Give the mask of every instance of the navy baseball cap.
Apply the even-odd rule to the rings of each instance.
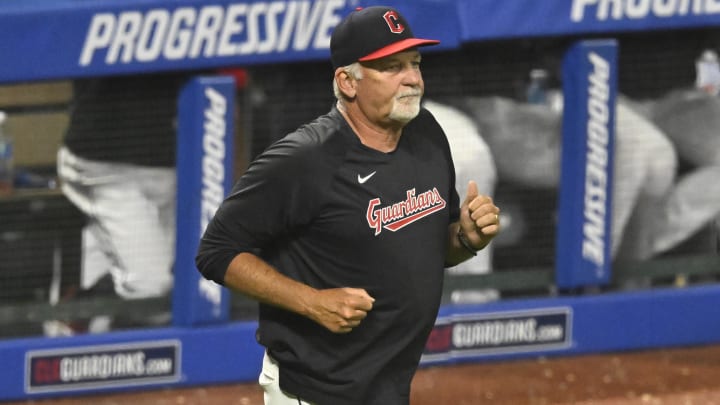
[[[395,8],[384,6],[375,6],[364,8],[359,8],[352,12],[337,25],[332,34],[330,43],[331,59],[334,68],[346,66],[358,61],[367,61],[381,58],[413,47],[433,45],[439,44],[438,40],[415,38],[409,25]]]

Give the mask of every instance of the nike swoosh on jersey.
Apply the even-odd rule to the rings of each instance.
[[[358,174],[357,179],[358,183],[363,184],[373,176],[376,172],[376,171],[373,172],[363,177]]]

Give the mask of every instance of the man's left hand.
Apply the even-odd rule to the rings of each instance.
[[[491,197],[479,194],[477,184],[473,181],[468,182],[467,194],[461,208],[460,222],[459,225],[468,241],[474,249],[479,250],[485,247],[498,233],[500,229],[499,218],[500,209],[494,203]]]

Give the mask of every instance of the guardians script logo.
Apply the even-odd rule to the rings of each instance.
[[[446,207],[446,202],[436,188],[427,191],[417,195],[414,188],[406,191],[406,200],[382,207],[380,198],[375,198],[369,201],[366,217],[369,227],[375,230],[375,235],[381,234],[383,228],[394,232],[412,223],[441,210]]]

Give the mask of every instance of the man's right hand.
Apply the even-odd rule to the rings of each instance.
[[[308,317],[334,333],[348,333],[358,326],[372,308],[375,300],[364,289],[352,288],[333,288],[335,289],[316,290],[309,304],[309,310]]]

